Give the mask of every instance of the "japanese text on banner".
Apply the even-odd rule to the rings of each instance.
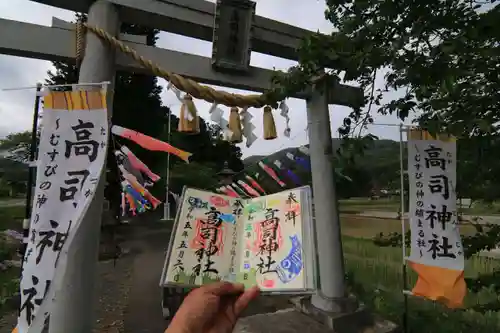
[[[56,275],[61,273],[66,263],[66,256],[61,254],[66,252],[95,192],[105,162],[108,133],[108,127],[105,98],[102,92],[82,92],[53,92],[44,98],[44,112],[37,164],[37,175],[30,229],[30,237],[24,261],[21,283],[21,304],[17,327],[18,333],[26,333],[28,329],[41,332],[41,328],[30,327],[38,313],[45,317],[49,315],[51,298],[45,297],[50,289],[54,289],[53,283]]]
[[[410,260],[420,264],[458,270],[463,270],[464,262],[462,245],[458,225],[458,218],[456,208],[456,142],[452,140],[447,141],[435,140],[408,140],[408,165],[410,206],[409,211],[411,234],[411,251]]]

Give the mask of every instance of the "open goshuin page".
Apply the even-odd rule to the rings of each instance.
[[[185,187],[167,254],[161,282],[161,286],[178,286],[193,287],[220,280],[243,283],[247,288],[257,284],[263,292],[304,294],[314,292],[316,286],[315,251],[313,244],[313,226],[310,187],[302,187],[270,195],[251,199],[241,199]]]

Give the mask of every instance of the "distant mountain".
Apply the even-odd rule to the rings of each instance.
[[[337,176],[337,189],[341,197],[362,196],[367,196],[375,189],[395,189],[399,187],[399,142],[388,140],[376,140],[365,150],[363,155],[356,158],[354,165],[342,166],[333,165]],[[267,156],[254,155],[244,159],[245,170],[247,174],[258,176],[266,186],[272,187],[277,184],[268,178],[257,165],[257,162],[263,160],[276,171],[276,167],[272,164],[276,160],[280,160],[289,170],[298,175],[301,181],[301,185],[311,184],[311,173],[300,166],[295,164],[286,157],[285,153],[290,152],[297,156],[304,156],[298,151],[298,147],[286,148]],[[335,152],[341,145],[341,139],[332,139],[333,149]],[[290,186],[294,186],[283,173],[279,173],[280,178]],[[273,191],[281,190],[279,187],[274,186]]]
[[[373,163],[378,166],[381,161],[393,160],[399,162],[399,142],[383,139],[373,141],[373,145],[366,150],[363,157],[363,164],[370,165]],[[246,167],[251,165],[265,158],[271,162],[277,159],[286,158],[285,155],[288,152],[296,153],[298,147],[293,147],[291,148],[286,148],[267,156],[255,155],[250,156],[244,159],[243,162]],[[333,137],[332,142],[333,150],[335,151],[341,146],[341,140]]]
[[[298,147],[294,147],[290,148],[286,148],[267,156],[255,155],[250,156],[244,159],[243,162],[245,166],[249,166],[258,162],[265,158],[270,161],[273,161],[277,159],[283,158],[287,152],[296,153]]]

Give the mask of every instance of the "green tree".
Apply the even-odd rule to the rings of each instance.
[[[217,170],[214,164],[193,162],[192,163],[185,165],[178,163],[171,170],[171,181],[172,183],[171,190],[177,193],[181,193],[184,186],[202,189],[211,189],[216,187],[218,183],[216,175]]]
[[[326,18],[337,28],[331,35],[315,35],[305,41],[301,48],[299,65],[290,69],[288,73],[277,77],[275,81],[285,85],[284,91],[302,88],[309,83],[318,71],[324,68],[338,68],[328,71],[327,77],[339,81],[341,71],[345,71],[344,81],[357,80],[369,93],[366,99],[369,108],[354,110],[344,122],[343,134],[351,133],[358,125],[371,119],[372,105],[377,105],[380,113],[397,113],[402,120],[412,111],[418,111],[422,123],[433,130],[444,130],[462,136],[480,135],[498,129],[498,107],[500,102],[498,97],[500,68],[499,64],[500,56],[498,50],[500,9],[495,1],[436,0],[420,2],[410,0],[394,1],[360,0],[327,0]],[[403,89],[403,96],[381,105],[382,92]],[[374,90],[375,75],[385,70],[385,88]]]
[[[492,202],[500,198],[500,161],[495,157],[495,153],[500,147],[500,135],[488,135],[485,136],[469,138],[458,141],[457,148],[457,156],[458,160],[457,167],[457,177],[459,180],[457,183],[457,195],[462,198],[470,198],[474,200],[480,200],[488,202]]]
[[[12,133],[8,135],[3,139],[0,139],[0,192],[7,195],[14,196],[21,193],[25,193],[27,184],[28,174],[28,170],[27,161],[29,161],[30,146],[31,140],[31,131]]]
[[[284,85],[281,91],[290,92],[310,85],[319,72],[327,68],[336,68],[327,71],[326,79],[339,82],[342,72],[344,81],[358,81],[367,92],[365,100],[367,107],[353,110],[344,121],[340,133],[344,138],[361,133],[357,130],[372,120],[373,113],[394,114],[403,119],[415,111],[419,125],[433,133],[444,131],[458,136],[463,145],[458,153],[467,161],[458,168],[460,174],[469,176],[472,181],[460,185],[459,192],[492,200],[498,198],[499,170],[498,163],[483,155],[488,148],[492,154],[500,128],[499,98],[500,84],[500,8],[496,0],[485,1],[445,0],[416,1],[410,0],[390,1],[368,0],[327,0],[325,16],[337,29],[330,35],[315,35],[305,40],[300,50],[299,65],[276,77],[274,82]],[[498,226],[478,227],[478,234],[463,241],[468,255],[499,245]],[[492,276],[475,280],[479,284],[495,284],[498,289],[498,272]],[[383,93],[398,90],[401,96],[382,103]],[[384,87],[378,89],[374,86],[376,76],[384,72]],[[484,164],[481,168],[473,159],[481,154]],[[469,280],[469,287],[478,285]]]
[[[7,135],[4,139],[0,139],[0,152],[8,158],[17,161],[26,163],[25,162],[29,161],[29,157],[31,145],[31,131],[22,131],[24,132],[11,133]]]
[[[8,150],[19,147],[19,145],[25,146],[25,145],[30,143],[31,139],[31,131],[22,131],[24,132],[19,132],[8,134],[4,139],[0,139],[0,150]]]

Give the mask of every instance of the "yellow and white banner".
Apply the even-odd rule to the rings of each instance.
[[[25,256],[20,286],[21,302],[18,324],[14,331],[18,333],[38,333],[42,332],[45,321],[50,314],[55,293],[60,288],[66,265],[68,250],[93,197],[101,176],[105,162],[108,142],[108,121],[106,108],[106,94],[101,91],[74,91],[72,92],[52,92],[44,97],[44,109],[41,135],[38,153],[36,187],[33,201],[28,244]]]
[[[466,293],[466,287],[464,279],[464,257],[458,222],[456,202],[456,139],[446,135],[439,135],[433,138],[428,132],[417,130],[410,130],[408,137],[408,166],[409,188],[409,219],[411,231],[411,253],[409,258],[410,266],[418,273],[418,280],[412,292],[415,296],[421,296],[444,303],[448,306],[453,308],[462,306],[463,300]]]

